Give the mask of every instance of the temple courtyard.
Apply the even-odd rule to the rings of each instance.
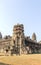
[[[5,64],[0,64],[1,65],[41,65],[41,54],[27,54],[29,55],[24,55],[18,56],[20,55],[8,56],[0,56],[0,63],[4,63]]]

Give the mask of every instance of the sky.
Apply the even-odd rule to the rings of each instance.
[[[13,31],[13,28],[15,24],[19,23],[24,25],[24,30],[25,36],[29,36],[32,37],[33,32],[35,32],[37,37],[37,40],[40,41],[41,39],[41,0],[0,0],[0,32],[2,33],[3,37],[6,35],[12,35]]]

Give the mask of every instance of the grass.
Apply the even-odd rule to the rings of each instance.
[[[0,56],[0,62],[2,63],[6,63],[2,65],[7,65],[5,64],[9,65],[7,64],[12,65],[41,65],[41,54],[27,54],[29,55],[25,55],[17,56],[19,55],[15,56],[17,55],[11,56]]]

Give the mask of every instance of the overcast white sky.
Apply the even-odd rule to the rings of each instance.
[[[26,35],[31,37],[33,32],[35,32],[37,36],[37,39],[40,40],[41,40],[41,0],[0,0],[0,33],[1,31],[3,36],[6,35],[12,35],[13,26],[18,23],[20,23],[24,24],[25,34]]]

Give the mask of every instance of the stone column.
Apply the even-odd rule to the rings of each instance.
[[[16,48],[17,46],[17,38],[16,36],[15,43]]]
[[[20,42],[19,51],[19,55],[21,55],[21,50],[22,38],[20,36]]]

